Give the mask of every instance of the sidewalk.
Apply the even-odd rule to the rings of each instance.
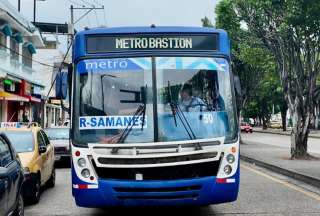
[[[265,130],[262,129],[262,127],[253,127],[253,131],[256,132],[260,133],[264,133],[277,134],[290,136],[291,134],[291,129],[289,128],[288,127],[287,131],[282,131],[282,129],[275,129],[269,128]],[[319,138],[320,140],[320,130],[311,130],[309,134],[309,137],[312,138]]]
[[[241,159],[250,163],[254,163],[259,166],[266,168],[275,172],[288,176],[314,186],[320,187],[320,160],[290,160],[290,149],[283,147],[274,146],[266,144],[261,144],[261,139],[258,143],[253,141],[249,141],[244,138],[243,140],[243,144],[241,144]],[[319,158],[320,158],[320,154],[311,154]]]

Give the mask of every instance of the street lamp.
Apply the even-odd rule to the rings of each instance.
[[[36,2],[39,1],[47,1],[45,0],[34,0],[34,9],[33,13],[34,11],[33,16],[33,21],[35,24],[36,18]]]

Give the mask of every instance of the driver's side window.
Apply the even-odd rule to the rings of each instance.
[[[50,144],[50,142],[45,132],[43,131],[41,131],[42,136],[45,142],[45,144],[46,146]]]

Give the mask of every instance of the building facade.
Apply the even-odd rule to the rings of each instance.
[[[1,122],[39,122],[43,117],[43,112],[41,112],[43,105],[43,99],[42,90],[46,87],[35,79],[36,72],[33,67],[36,63],[33,57],[36,52],[36,49],[45,46],[39,31],[26,19],[6,0],[1,0],[0,3],[0,118]]]
[[[34,65],[35,75],[35,79],[45,86],[41,90],[41,94],[44,95],[45,101],[43,108],[43,114],[44,118],[42,118],[41,125],[44,127],[50,127],[59,126],[63,123],[68,120],[69,116],[61,107],[61,101],[56,99],[55,100],[56,92],[55,85],[54,81],[62,62],[64,58],[64,54],[59,48],[59,41],[55,36],[51,34],[43,35],[44,47],[39,48],[34,56],[37,60],[41,62],[47,64],[45,65],[38,64]],[[67,71],[65,64],[62,68],[62,71]],[[46,65],[52,65],[53,67],[46,66]],[[65,100],[65,105],[68,106]]]

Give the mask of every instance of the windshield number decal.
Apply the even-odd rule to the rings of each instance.
[[[203,113],[203,122],[206,124],[213,124],[214,119],[213,114],[209,113],[205,113],[204,115]]]

